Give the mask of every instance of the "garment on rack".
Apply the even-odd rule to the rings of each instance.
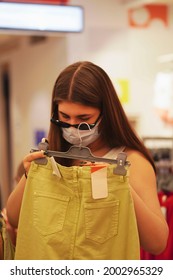
[[[171,192],[159,192],[158,195],[160,203],[162,209],[169,227],[169,233],[167,245],[166,249],[160,254],[155,256],[155,255],[150,254],[141,249],[141,259],[150,260],[173,260],[173,193]]]
[[[24,192],[19,221],[15,257],[16,260],[27,259],[44,259],[75,260],[94,259],[98,260],[113,259],[140,259],[140,254],[139,239],[135,213],[128,180],[128,176],[115,175],[113,172],[115,165],[108,165],[103,168],[107,175],[106,178],[107,182],[108,194],[106,197],[95,199],[92,196],[92,172],[95,172],[99,166],[95,165],[92,171],[92,166],[79,166],[65,167],[56,163],[60,176],[52,175],[52,168],[51,159],[48,159],[47,165],[39,165],[32,162]]]
[[[141,249],[141,259],[150,260],[173,260],[173,155],[172,144],[173,138],[159,137],[149,137],[144,140],[160,141],[158,142],[165,141],[171,144],[169,147],[163,147],[157,148],[150,148],[149,150],[154,161],[156,166],[156,174],[157,184],[158,196],[160,204],[161,209],[162,209],[169,227],[169,235],[166,249],[160,254],[156,256],[149,253]],[[152,145],[155,146],[157,145]]]
[[[155,149],[150,149],[150,152],[152,156],[156,166],[156,170],[157,186],[158,192],[163,191],[173,192],[173,171],[172,148],[159,148]]]

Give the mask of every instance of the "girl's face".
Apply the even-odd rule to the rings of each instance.
[[[58,105],[58,117],[60,121],[65,122],[72,125],[76,124],[80,124],[81,122],[85,122],[89,124],[91,124],[95,123],[97,119],[98,119],[101,112],[100,111],[98,108],[96,108],[84,105],[79,103],[75,103],[68,101],[60,101]]]

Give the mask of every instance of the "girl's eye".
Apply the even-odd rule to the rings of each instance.
[[[77,123],[84,122],[88,122],[90,120],[90,116],[78,116],[80,117],[76,117],[76,121]],[[70,116],[61,112],[59,114],[60,119],[63,121],[63,120],[66,121],[70,120]]]
[[[62,114],[61,117],[64,119],[68,120],[70,117],[67,115]]]

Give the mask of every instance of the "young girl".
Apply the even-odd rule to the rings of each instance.
[[[118,188],[116,179],[110,182],[108,177],[108,195],[97,199],[92,198],[92,183],[93,177],[92,168],[84,165],[77,159],[55,158],[62,177],[53,183],[49,183],[46,171],[49,167],[40,167],[44,172],[40,171],[42,187],[38,187],[40,178],[36,174],[39,167],[35,166],[34,160],[46,157],[43,151],[31,153],[26,156],[23,161],[26,172],[8,199],[7,208],[8,219],[15,228],[23,224],[25,219],[31,220],[30,228],[37,227],[33,235],[37,236],[39,230],[42,239],[47,238],[40,246],[48,246],[54,248],[56,252],[61,250],[62,256],[55,253],[44,255],[33,255],[33,258],[80,259],[110,259],[137,258],[122,252],[116,256],[115,252],[118,247],[120,251],[133,251],[130,244],[133,240],[133,232],[129,233],[131,220],[116,216],[114,222],[111,223],[115,213],[122,213],[130,218],[131,208],[124,213],[127,204],[134,209],[140,245],[143,249],[153,254],[158,254],[166,248],[168,234],[168,227],[162,214],[157,195],[157,189],[154,163],[143,143],[133,130],[119,100],[111,80],[102,68],[88,61],[81,61],[73,64],[64,69],[57,78],[53,89],[51,109],[51,123],[48,138],[49,150],[65,152],[73,145],[87,146],[95,157],[105,157],[116,158],[118,152],[122,151],[127,155],[127,159],[130,163],[128,184],[129,196],[129,203],[122,204],[128,187],[119,186],[121,179],[119,175],[118,180]],[[46,197],[51,188],[54,197],[57,190],[61,190],[60,198],[53,206],[43,199],[38,203],[39,197]],[[60,210],[56,210],[57,204],[64,210],[63,222],[58,230],[54,230],[61,218]],[[35,180],[32,195],[25,190],[30,187],[25,185],[28,180]],[[26,201],[30,200],[34,195],[33,204],[25,210],[24,196]],[[32,217],[37,210],[45,214],[39,221],[38,216]],[[82,174],[88,181],[87,185],[79,176],[76,180],[74,174]],[[109,212],[106,212],[107,203],[115,203],[114,207],[109,207]],[[129,224],[127,229],[121,230],[121,223],[125,220],[123,227]],[[20,240],[28,233],[21,230]],[[104,211],[100,212],[99,202],[104,205]],[[49,227],[53,227],[50,232],[45,233]],[[78,193],[74,192],[77,183]],[[84,193],[87,188],[87,201]],[[106,171],[110,173],[111,164]],[[23,257],[32,258],[32,254]],[[39,248],[39,241],[34,245]],[[123,192],[123,187],[125,191],[119,196],[119,191]],[[75,208],[77,204],[77,200],[80,208]],[[116,239],[120,237],[118,246]],[[33,165],[34,172],[30,174]],[[19,252],[17,258],[22,258]],[[88,214],[82,213],[87,209]],[[88,241],[91,235],[93,240]],[[41,223],[40,227],[35,222]],[[139,249],[138,245],[132,246]],[[17,240],[17,246],[21,243]],[[71,181],[65,180],[69,177]],[[69,242],[67,248],[64,246]],[[47,212],[50,212],[47,219]],[[57,220],[53,221],[56,216]],[[52,188],[51,184],[55,184]]]

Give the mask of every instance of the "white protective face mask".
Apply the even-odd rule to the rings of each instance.
[[[74,145],[78,145],[87,146],[96,140],[100,135],[100,134],[98,131],[98,127],[100,122],[98,122],[92,129],[84,130],[80,130],[77,128],[72,127],[66,128],[62,128],[63,138],[68,142]]]

